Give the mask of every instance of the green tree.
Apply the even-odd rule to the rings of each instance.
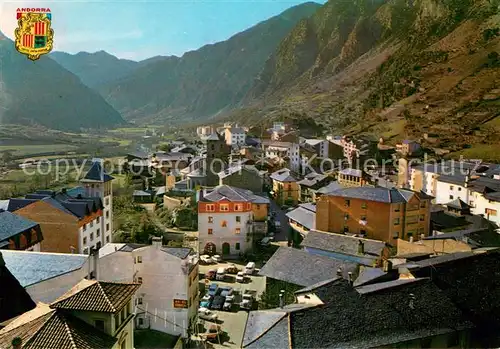
[[[2,152],[2,157],[1,155],[0,159],[3,164],[9,164],[13,159],[13,152],[10,150],[6,150]]]
[[[157,150],[163,151],[166,152],[170,152],[172,148],[170,144],[166,143],[162,143],[157,146]]]

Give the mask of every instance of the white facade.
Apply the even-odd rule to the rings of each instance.
[[[99,248],[105,244],[105,235],[103,231],[103,216],[97,216],[95,219],[79,228],[79,242],[78,251],[75,253],[88,255],[92,247],[93,248]]]
[[[95,242],[101,241],[101,245],[112,242],[113,220],[113,207],[112,181],[107,182],[84,183],[87,197],[97,197],[101,198],[103,205],[103,211],[102,216],[99,220],[99,222],[94,222],[100,227],[96,227],[94,233],[94,239],[97,235],[97,229],[99,229],[99,238]],[[91,236],[87,236],[89,242]],[[80,239],[83,239],[83,234]],[[90,231],[89,233],[86,235],[90,235]],[[91,247],[94,244],[90,244]]]
[[[267,146],[265,149],[265,156],[269,158],[277,157],[282,158],[286,156],[290,158],[290,164],[289,166],[291,171],[299,172],[302,160],[300,154],[300,147],[298,143],[278,142],[274,145],[272,144]]]
[[[183,259],[164,251],[160,241],[154,245],[150,245],[132,250],[123,251],[119,250],[126,244],[108,244],[99,251],[99,256],[97,278],[103,281],[130,282],[138,282],[143,284],[137,292],[135,301],[136,309],[136,328],[147,328],[175,335],[187,336],[189,326],[196,322],[197,311],[199,299],[198,270],[197,260],[190,260],[191,256]],[[179,307],[179,303],[186,303],[186,308]]]
[[[199,250],[201,254],[207,244],[212,243],[216,246],[216,253],[222,254],[224,244],[229,244],[229,255],[239,255],[252,248],[251,236],[252,232],[252,224],[248,223],[252,221],[253,217],[253,213],[251,210],[247,212],[229,212],[225,213],[219,212],[199,212],[198,217],[199,245]]]
[[[24,250],[26,251],[35,252],[39,252],[41,251],[40,247],[40,243],[38,243]]]
[[[459,199],[468,204],[470,204],[469,195],[469,190],[462,185],[452,184],[440,181],[438,176],[436,180],[435,193],[435,204],[445,204],[456,199]]]
[[[474,204],[472,209],[472,213],[477,214],[483,214],[484,217],[500,226],[500,202],[491,200],[489,200],[479,193],[473,193],[476,195],[472,198]]]
[[[246,133],[243,128],[237,127],[231,127],[225,129],[225,138],[226,144],[231,146],[233,147],[245,145]]]
[[[411,169],[410,184],[410,190],[421,190],[425,193],[432,196],[436,197],[437,189],[437,178],[439,177],[436,173],[430,172],[425,172],[415,169]]]

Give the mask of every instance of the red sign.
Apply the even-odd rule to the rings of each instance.
[[[188,308],[188,302],[187,300],[175,299],[173,300],[174,306],[174,308]]]

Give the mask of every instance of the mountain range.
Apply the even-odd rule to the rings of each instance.
[[[306,3],[294,7],[222,42],[208,45],[179,57],[156,57],[140,62],[119,59],[105,52],[70,54],[55,52],[49,55],[59,68],[80,78],[79,90],[84,85],[99,93],[108,103],[97,102],[96,108],[107,110],[109,103],[125,120],[140,123],[203,122],[209,119],[242,121],[250,125],[277,118],[312,120],[328,129],[351,133],[373,133],[394,140],[403,137],[422,137],[424,133],[434,135],[436,147],[499,142],[500,124],[497,120],[500,112],[500,29],[499,0],[329,0],[326,4]]]

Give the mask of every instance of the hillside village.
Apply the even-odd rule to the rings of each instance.
[[[298,347],[490,347],[497,344],[498,274],[500,259],[500,165],[476,160],[424,162],[420,143],[409,139],[392,148],[366,139],[337,135],[313,138],[300,137],[299,130],[284,122],[276,122],[258,138],[246,126],[234,124],[199,126],[196,141],[172,140],[166,150],[149,153],[137,150],[126,155],[122,168],[135,189],[124,194],[113,190],[114,175],[105,171],[102,159],[94,158],[77,186],[56,191],[41,189],[27,195],[0,201],[0,277],[2,281],[0,311],[0,347],[42,347],[46,341],[79,341],[81,347],[124,348],[142,347],[144,339],[158,337],[160,347],[230,346],[239,348]],[[140,243],[114,226],[123,194],[136,206],[148,209],[154,228]],[[383,166],[364,161],[370,159],[386,160]],[[58,328],[65,325],[70,331],[64,334]]]

